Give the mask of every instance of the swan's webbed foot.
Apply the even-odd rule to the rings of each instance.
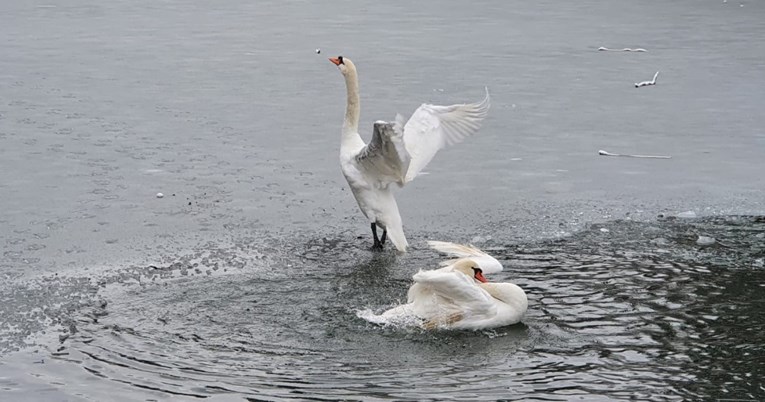
[[[383,246],[386,238],[386,231],[384,230],[383,234],[382,241],[378,238],[377,231],[377,227],[376,223],[371,223],[371,227],[373,235],[373,240],[374,242],[372,247],[371,250],[379,252],[383,250]]]

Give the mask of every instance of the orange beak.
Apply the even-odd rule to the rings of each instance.
[[[341,64],[340,60],[337,58],[331,57],[333,58],[329,58],[329,62],[330,61],[334,64],[338,66]]]
[[[481,272],[476,272],[475,275],[475,279],[483,283],[488,283],[488,281],[483,275]]]

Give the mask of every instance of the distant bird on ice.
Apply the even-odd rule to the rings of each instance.
[[[360,108],[358,77],[356,67],[350,59],[340,56],[328,59],[336,65],[344,77],[347,91],[347,101],[345,117],[343,124],[340,151],[340,162],[342,171],[362,212],[371,223],[374,250],[381,250],[388,236],[398,251],[405,252],[408,245],[403,229],[402,222],[391,185],[395,184],[401,187],[414,179],[426,166],[440,149],[459,142],[477,132],[488,112],[490,104],[488,90],[482,102],[441,106],[422,104],[406,122],[401,115],[397,115],[395,123],[380,121],[375,122],[371,141],[366,145],[358,132]],[[383,228],[381,239],[377,237],[377,225]],[[410,62],[407,68],[417,66]]]
[[[604,47],[600,47],[599,46],[598,51],[614,51],[635,52],[647,52],[647,50],[642,48],[630,48],[616,49],[612,49]]]
[[[651,81],[644,81],[639,83],[635,83],[635,87],[638,88],[644,86],[656,85],[656,81],[658,74],[659,76],[659,71],[657,71]]]

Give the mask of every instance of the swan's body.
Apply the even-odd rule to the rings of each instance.
[[[363,318],[376,323],[406,323],[416,324],[426,329],[468,329],[473,330],[494,328],[518,323],[526,312],[528,305],[527,296],[519,286],[511,283],[490,283],[483,276],[484,266],[491,272],[499,272],[502,268],[501,264],[494,258],[473,247],[441,242],[430,242],[431,246],[441,251],[447,252],[459,258],[449,261],[447,266],[435,270],[418,272],[413,277],[415,283],[409,288],[407,304],[392,308],[379,315],[365,314]],[[450,249],[458,252],[446,251]]]
[[[659,71],[657,71],[651,81],[644,81],[639,83],[635,83],[635,87],[638,88],[644,86],[656,85],[656,80],[659,74]]]
[[[425,167],[441,148],[461,141],[477,132],[488,111],[489,105],[488,91],[484,100],[479,103],[447,106],[421,105],[407,122],[398,114],[395,124],[378,120],[374,125],[373,135],[369,144],[365,144],[358,132],[360,108],[357,70],[351,60],[341,57],[329,59],[340,69],[345,79],[347,92],[347,101],[345,117],[343,124],[340,151],[340,161],[341,169],[362,212],[370,222],[374,238],[374,249],[381,249],[387,236],[398,250],[404,252],[408,246],[398,208],[391,187],[394,183],[400,187],[413,180]],[[377,237],[377,225],[384,229],[381,239]]]

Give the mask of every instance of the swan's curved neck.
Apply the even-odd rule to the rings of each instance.
[[[481,283],[480,286],[489,293],[492,297],[505,303],[512,304],[517,303],[521,299],[525,299],[525,294],[521,288],[516,285],[508,283]]]
[[[494,285],[493,283],[483,283],[479,284],[479,286],[486,291],[493,297],[497,299],[501,300],[501,296],[498,291],[498,290]]]
[[[358,135],[359,116],[360,112],[359,89],[357,73],[355,67],[349,66],[345,77],[347,93],[347,103],[344,123],[343,124],[343,136],[345,137],[349,135]]]

